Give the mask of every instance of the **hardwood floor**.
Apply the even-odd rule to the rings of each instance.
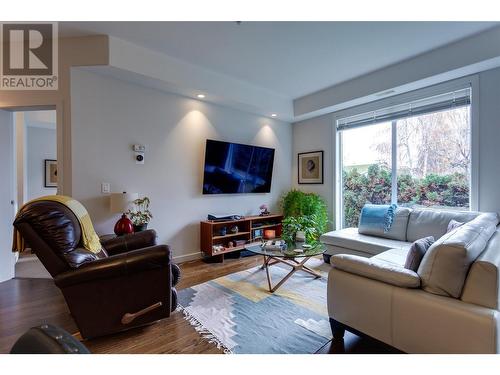
[[[71,316],[61,293],[51,279],[38,279],[18,278],[0,283],[0,353],[7,353],[19,336],[31,327],[44,323],[58,325],[73,334],[79,332]],[[223,353],[213,345],[204,340],[184,318],[182,313],[175,312],[171,317],[152,325],[101,338],[85,341],[86,345],[92,353],[190,353],[194,354],[209,353]],[[182,278],[178,285],[178,289],[186,288],[222,276],[259,265],[261,261],[260,257],[250,257],[240,259],[228,260],[219,264],[208,264],[199,260],[181,264]]]
[[[6,353],[21,334],[31,327],[44,323],[58,325],[74,335],[78,330],[71,316],[61,293],[51,279],[24,279],[18,278],[0,283],[0,353]],[[118,354],[133,353],[164,353],[217,354],[223,352],[202,338],[184,318],[182,313],[175,312],[171,317],[149,326],[84,342],[92,353],[114,353]],[[262,261],[259,256],[237,259],[228,259],[223,263],[208,264],[198,260],[181,264],[182,278],[178,286],[179,290],[222,276],[260,265]],[[395,350],[374,341],[347,333],[344,345],[328,343],[320,349],[317,353],[389,353]]]
[[[71,333],[77,332],[77,328],[70,314],[62,295],[54,284],[52,280],[46,279],[12,279],[0,284],[0,353],[5,353],[9,351],[11,346],[19,336],[31,327],[46,322],[60,326]]]

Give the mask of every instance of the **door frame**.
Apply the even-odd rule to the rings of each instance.
[[[64,165],[64,137],[65,135],[62,128],[62,122],[63,116],[61,104],[46,104],[42,105],[5,106],[4,106],[0,106],[0,110],[11,112],[11,119],[12,135],[11,140],[12,144],[13,158],[12,172],[10,177],[11,181],[10,186],[10,198],[12,211],[11,212],[12,218],[14,218],[19,208],[20,204],[18,200],[18,192],[17,153],[18,149],[17,144],[17,135],[15,119],[15,112],[24,112],[46,110],[56,110],[56,130],[57,140],[56,144],[58,164],[61,159],[61,166]],[[18,253],[13,256],[12,268],[13,267],[11,274],[15,276],[15,265],[18,259]],[[57,194],[61,194],[63,183],[58,183]],[[62,168],[58,168],[58,178],[63,175]]]

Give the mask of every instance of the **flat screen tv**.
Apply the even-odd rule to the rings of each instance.
[[[211,140],[207,140],[206,145],[203,187],[203,194],[270,193],[272,176],[275,149]]]

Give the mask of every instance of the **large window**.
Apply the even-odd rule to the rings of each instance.
[[[467,89],[392,108],[386,108],[378,113],[372,112],[341,120],[337,125],[340,136],[341,147],[340,158],[342,171],[341,214],[343,227],[357,227],[361,209],[365,203],[383,204],[396,203],[401,206],[418,207],[429,207],[466,210],[470,208],[471,155],[470,129],[470,90]]]

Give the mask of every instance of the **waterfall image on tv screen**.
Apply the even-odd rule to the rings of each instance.
[[[206,145],[203,187],[203,194],[259,193],[270,193],[275,149],[211,140],[207,140]]]

